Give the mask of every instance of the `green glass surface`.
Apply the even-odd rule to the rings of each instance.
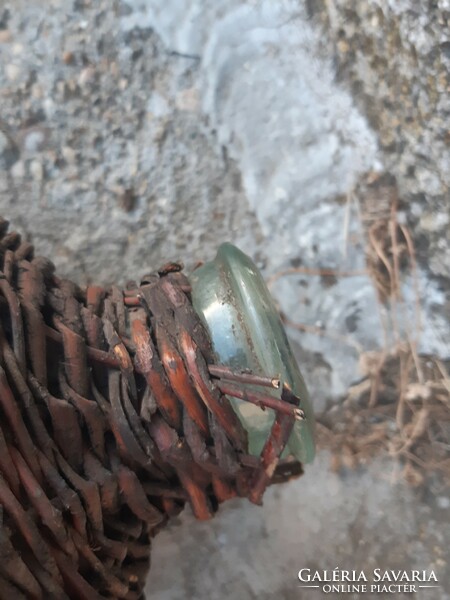
[[[305,383],[291,349],[280,317],[260,272],[251,259],[232,244],[227,243],[220,246],[214,260],[203,265],[190,276],[193,304],[209,331],[218,363],[226,365],[237,370],[250,369],[253,373],[266,376],[278,376],[290,385],[293,391],[300,399],[300,406],[306,414],[305,421],[296,421],[284,456],[292,455],[304,463],[312,462],[314,455],[314,418]],[[274,418],[274,411],[264,410],[250,403],[230,398],[233,406],[249,434],[250,454],[259,455],[270,431]],[[252,387],[252,389],[265,392],[279,398],[280,390]]]

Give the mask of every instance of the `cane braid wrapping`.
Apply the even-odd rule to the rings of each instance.
[[[293,415],[277,411],[272,434],[259,458],[247,454],[247,435],[220,386],[220,373],[210,375],[214,359],[209,338],[190,302],[189,283],[178,264],[170,264],[125,289],[90,286],[83,292],[74,283],[55,277],[53,263],[34,255],[33,247],[8,231],[8,222],[0,221],[0,599],[59,599],[141,598],[150,561],[150,540],[166,522],[189,502],[197,519],[209,519],[222,501],[239,494],[259,504],[266,485],[301,473],[301,464],[278,460],[294,423]],[[299,401],[285,388],[281,398],[294,406]],[[235,381],[246,380],[242,373]]]

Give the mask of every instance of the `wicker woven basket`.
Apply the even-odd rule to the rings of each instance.
[[[221,502],[234,496],[244,496],[259,504],[267,484],[301,474],[302,466],[297,462],[279,460],[293,426],[298,399],[284,386],[279,402],[264,394],[264,386],[276,385],[273,379],[235,372],[214,363],[209,337],[191,305],[189,282],[177,264],[170,264],[125,289],[91,286],[82,291],[72,282],[58,278],[50,261],[34,255],[33,247],[8,230],[8,222],[0,221],[0,599],[58,599],[142,598],[150,557],[150,540],[188,501],[197,519],[210,519]],[[246,434],[225,393],[268,407],[276,412],[274,425],[260,458],[248,455]],[[261,387],[261,393],[245,394],[239,386],[246,381]]]

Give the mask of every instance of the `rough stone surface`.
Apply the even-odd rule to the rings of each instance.
[[[448,94],[450,83],[450,6],[447,0],[436,1],[432,0],[414,3],[402,0],[372,0],[363,3],[352,0],[338,0],[330,4],[321,1],[309,3],[309,14],[313,21],[321,24],[328,35],[321,37],[329,55],[334,56],[338,79],[350,84],[356,103],[366,115],[373,129],[377,132],[385,169],[395,176],[400,196],[405,204],[412,207],[408,212],[408,220],[413,227],[417,239],[421,241],[419,257],[435,275],[449,278],[450,274],[450,245],[448,235],[450,204],[450,151]]]
[[[11,32],[10,42],[2,45],[2,63],[18,70],[14,83],[7,76],[2,83],[2,128],[16,142],[13,148],[3,140],[3,161],[10,170],[1,172],[2,210],[33,239],[42,253],[52,256],[59,269],[82,282],[93,276],[102,282],[121,281],[140,274],[151,264],[182,256],[191,261],[212,253],[218,241],[237,238],[238,223],[243,222],[257,235],[259,228],[244,200],[239,174],[232,161],[225,160],[212,146],[213,141],[196,106],[186,101],[186,92],[191,86],[197,62],[170,55],[150,28],[120,31],[120,7],[110,10],[110,3],[92,5],[68,2],[52,2],[49,12],[37,3],[18,3],[13,10],[4,9],[2,20]],[[36,23],[29,28],[27,17]]]
[[[369,580],[373,570],[434,569],[441,585],[447,586],[449,553],[447,542],[450,531],[445,500],[439,503],[433,498],[418,498],[408,487],[391,485],[390,477],[394,476],[392,464],[376,460],[367,470],[339,475],[329,473],[327,456],[321,456],[300,481],[269,490],[261,510],[252,510],[240,500],[234,501],[223,508],[219,517],[212,522],[200,523],[188,515],[165,531],[155,541],[152,557],[154,579],[150,579],[148,591],[160,600],[183,600],[188,597],[216,600],[235,597],[244,600],[281,598],[285,600],[319,600],[325,596],[320,590],[299,589],[298,570],[304,568],[331,571],[335,568],[365,571]],[[412,598],[411,594],[343,594],[328,594],[334,598]],[[416,598],[449,598],[442,588],[438,590],[418,591]]]
[[[363,230],[356,208],[371,196],[397,194],[403,220],[410,226],[418,252],[423,320],[421,350],[448,356],[449,197],[448,22],[450,9],[447,1],[382,0],[297,1],[194,0],[186,4],[177,0],[50,0],[44,4],[35,0],[0,1],[0,212],[57,264],[59,272],[78,281],[123,282],[168,259],[183,258],[189,268],[198,260],[211,257],[220,241],[231,240],[254,257],[267,276],[289,267],[357,269],[364,267]],[[302,481],[270,492],[263,510],[238,502],[224,509],[214,523],[194,524],[188,514],[156,540],[151,586],[157,598],[299,597],[295,573],[303,566],[322,568],[398,567],[448,569],[443,522],[449,510],[447,494],[422,498],[381,478],[395,468],[387,462],[341,478],[328,472],[326,458],[320,458]],[[374,287],[366,276],[338,279],[293,275],[277,280],[272,289],[286,315],[310,329],[306,332],[289,331],[318,411],[343,394],[349,384],[359,378],[359,351],[380,347],[382,339]],[[408,301],[413,300],[413,283],[405,277],[404,292]],[[373,189],[368,181],[379,176],[386,184]],[[448,589],[442,586],[435,598],[448,598]],[[404,310],[405,324],[412,315]]]
[[[312,27],[311,6],[288,0],[279,3],[230,0],[216,4],[198,0],[186,5],[174,0],[162,8],[158,1],[126,1],[133,10],[123,21],[126,28],[151,26],[159,33],[167,47],[179,54],[199,58],[199,71],[197,81],[203,109],[216,133],[216,145],[226,149],[240,170],[247,199],[257,218],[265,238],[261,255],[267,274],[288,266],[336,268],[346,271],[361,269],[364,265],[363,228],[352,203],[343,204],[340,200],[358,193],[366,173],[392,173],[401,180],[401,169],[387,153],[382,135],[393,126],[387,124],[371,130],[349,93],[356,76],[349,72],[348,85],[335,83],[338,74],[332,64],[334,53],[331,41],[328,46]],[[366,275],[358,278],[343,278],[331,284],[317,277],[297,278],[279,283],[273,290],[282,308],[293,320],[318,327],[329,339],[306,333],[292,335],[302,347],[320,359],[311,372],[328,364],[331,386],[326,395],[339,398],[354,379],[358,358],[357,348],[373,349],[383,344],[378,305],[372,283]],[[440,282],[430,280],[427,261],[422,261],[421,286],[428,291],[423,300],[424,326],[421,338],[421,352],[449,355],[445,312],[449,305]],[[441,99],[443,92],[442,85],[436,97],[442,105],[437,118],[441,126],[433,121],[429,134],[423,124],[417,143],[432,147],[431,157],[439,155],[439,162],[427,158],[428,172],[439,171],[441,181],[437,203],[430,197],[431,227],[436,227],[436,243],[445,247],[444,233],[447,220],[444,199],[448,200],[447,157],[443,143],[435,139],[441,134],[446,111]],[[437,30],[439,18],[433,16],[426,44],[443,43],[444,34]],[[393,112],[408,122],[408,105],[416,100],[413,94],[406,105],[401,97]],[[321,386],[315,386],[311,376],[314,394],[322,407],[326,399]],[[367,36],[375,35],[377,24],[368,10],[369,21]],[[412,282],[405,280],[404,294],[409,300],[412,295]],[[376,109],[391,119],[387,105],[380,102]],[[336,8],[336,19],[350,9],[343,4]],[[416,154],[405,151],[403,161],[411,163]],[[404,328],[410,328],[411,314],[405,310]],[[349,210],[348,239],[353,241],[345,243],[344,232]],[[373,70],[371,87],[376,87],[376,76],[385,74]],[[415,79],[421,89],[427,87],[422,75]],[[440,61],[431,70],[443,76]],[[428,193],[419,181],[415,192]],[[399,78],[394,71],[385,85]],[[349,344],[330,341],[347,337]],[[419,227],[417,235],[420,243],[423,237]],[[392,104],[396,89],[390,89]],[[389,46],[384,53],[393,52],[394,46]],[[356,47],[361,40],[357,37],[353,43]],[[300,283],[301,291],[292,293]]]

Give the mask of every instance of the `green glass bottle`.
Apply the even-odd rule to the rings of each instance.
[[[236,370],[249,369],[255,374],[273,377],[279,376],[282,382],[287,382],[300,400],[300,407],[305,412],[306,420],[296,422],[283,456],[294,456],[303,463],[311,462],[314,457],[314,418],[305,384],[291,349],[280,317],[260,272],[252,260],[232,244],[227,243],[220,246],[215,259],[195,270],[191,277],[193,306],[202,319],[210,334],[217,362]],[[235,399],[230,399],[235,410],[249,435],[250,454],[259,455],[267,438],[274,419],[273,411],[262,409],[250,403]],[[269,393],[279,398],[279,390],[272,389]]]

